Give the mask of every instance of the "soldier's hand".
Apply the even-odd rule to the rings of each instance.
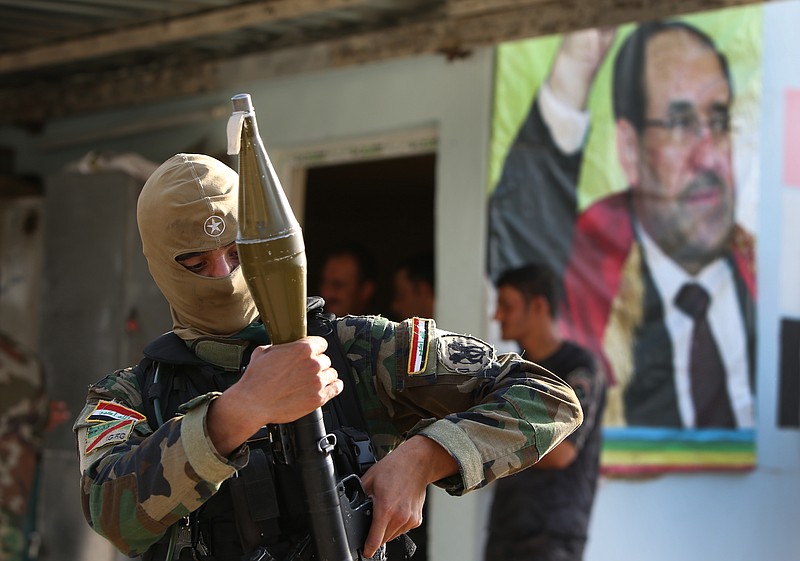
[[[365,543],[363,552],[365,557],[372,557],[381,545],[420,525],[422,521],[422,509],[426,496],[426,488],[428,484],[458,472],[458,466],[455,460],[444,448],[434,441],[426,437],[417,435],[406,441],[367,471],[362,480],[366,492],[373,498],[373,517],[369,533]]]
[[[251,410],[259,412],[262,424],[271,423],[288,423],[298,419],[324,404],[342,391],[343,385],[328,356],[324,354],[328,344],[324,338],[311,336],[292,343],[258,347],[253,353],[250,362],[239,383],[246,387],[245,405],[249,405]]]
[[[323,338],[310,336],[291,343],[256,348],[241,379],[211,403],[207,421],[209,435],[220,453],[226,455],[239,446],[262,426],[269,423],[288,423],[298,419],[324,404],[342,391],[343,385],[325,352],[328,343]]]

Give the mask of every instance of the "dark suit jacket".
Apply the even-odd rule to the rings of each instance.
[[[659,295],[647,264],[641,256],[641,246],[634,234],[630,201],[630,190],[598,200],[578,217],[574,235],[573,249],[564,274],[565,303],[561,311],[561,324],[567,335],[593,350],[606,361],[606,365],[615,382],[624,384],[623,397],[626,425],[681,427],[673,376],[672,345],[664,321],[664,313]],[[755,286],[753,240],[743,229],[736,227],[729,249],[724,258],[733,273],[750,359],[748,366],[752,390],[755,343]],[[617,356],[608,356],[608,337],[631,343],[626,347],[617,347]],[[620,365],[628,365],[627,372],[620,372]],[[618,332],[609,334],[611,328]]]

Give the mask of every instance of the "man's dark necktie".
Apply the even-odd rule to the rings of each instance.
[[[726,374],[719,350],[713,338],[706,315],[710,298],[707,292],[697,283],[687,283],[681,289],[675,299],[676,306],[694,319],[694,324],[691,341],[689,369],[691,385],[691,393],[695,411],[696,427],[734,427],[735,423],[726,386]]]

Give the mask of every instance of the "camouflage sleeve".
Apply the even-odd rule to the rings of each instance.
[[[121,551],[130,556],[140,555],[163,536],[169,527],[199,507],[217,491],[222,482],[247,463],[247,449],[243,448],[230,459],[223,458],[215,450],[205,429],[205,419],[209,404],[215,395],[209,394],[196,398],[185,405],[185,415],[171,419],[155,430],[150,427],[145,417],[141,395],[133,370],[127,369],[115,373],[90,388],[86,405],[74,425],[81,465],[81,492],[84,515],[93,529],[110,541]]]
[[[11,561],[22,559],[26,546],[26,537],[23,530],[35,479],[44,428],[47,418],[47,403],[41,366],[36,357],[21,348],[10,339],[0,334],[0,559]]]
[[[436,483],[452,494],[457,495],[484,486],[497,478],[512,474],[533,464],[576,429],[582,421],[583,414],[576,395],[569,385],[552,373],[514,354],[496,356],[493,347],[475,337],[438,330],[433,320],[414,318],[397,324],[380,317],[348,317],[337,321],[337,332],[357,376],[357,388],[379,455],[385,455],[400,438],[419,434],[435,440],[457,460],[460,474]]]

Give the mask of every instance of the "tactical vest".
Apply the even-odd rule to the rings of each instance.
[[[187,559],[222,561],[238,561],[250,559],[261,561],[314,561],[315,553],[310,539],[307,509],[299,470],[287,463],[282,438],[286,427],[270,426],[263,428],[248,440],[250,455],[248,464],[233,477],[225,481],[217,492],[202,507],[178,524],[142,556],[144,561]],[[145,347],[145,357],[135,369],[145,405],[148,421],[153,428],[179,414],[179,407],[194,397],[213,391],[224,391],[237,376],[238,372],[226,372],[200,359],[173,333],[167,333]],[[326,431],[337,436],[333,457],[338,481],[350,474],[362,475],[375,461],[364,417],[355,393],[353,375],[333,329],[333,315],[323,313],[321,298],[308,298],[308,334],[325,337],[329,345],[326,353],[345,384],[343,392],[322,408]],[[230,351],[240,353],[242,366],[248,364],[253,345],[244,343],[237,350],[235,342]]]

